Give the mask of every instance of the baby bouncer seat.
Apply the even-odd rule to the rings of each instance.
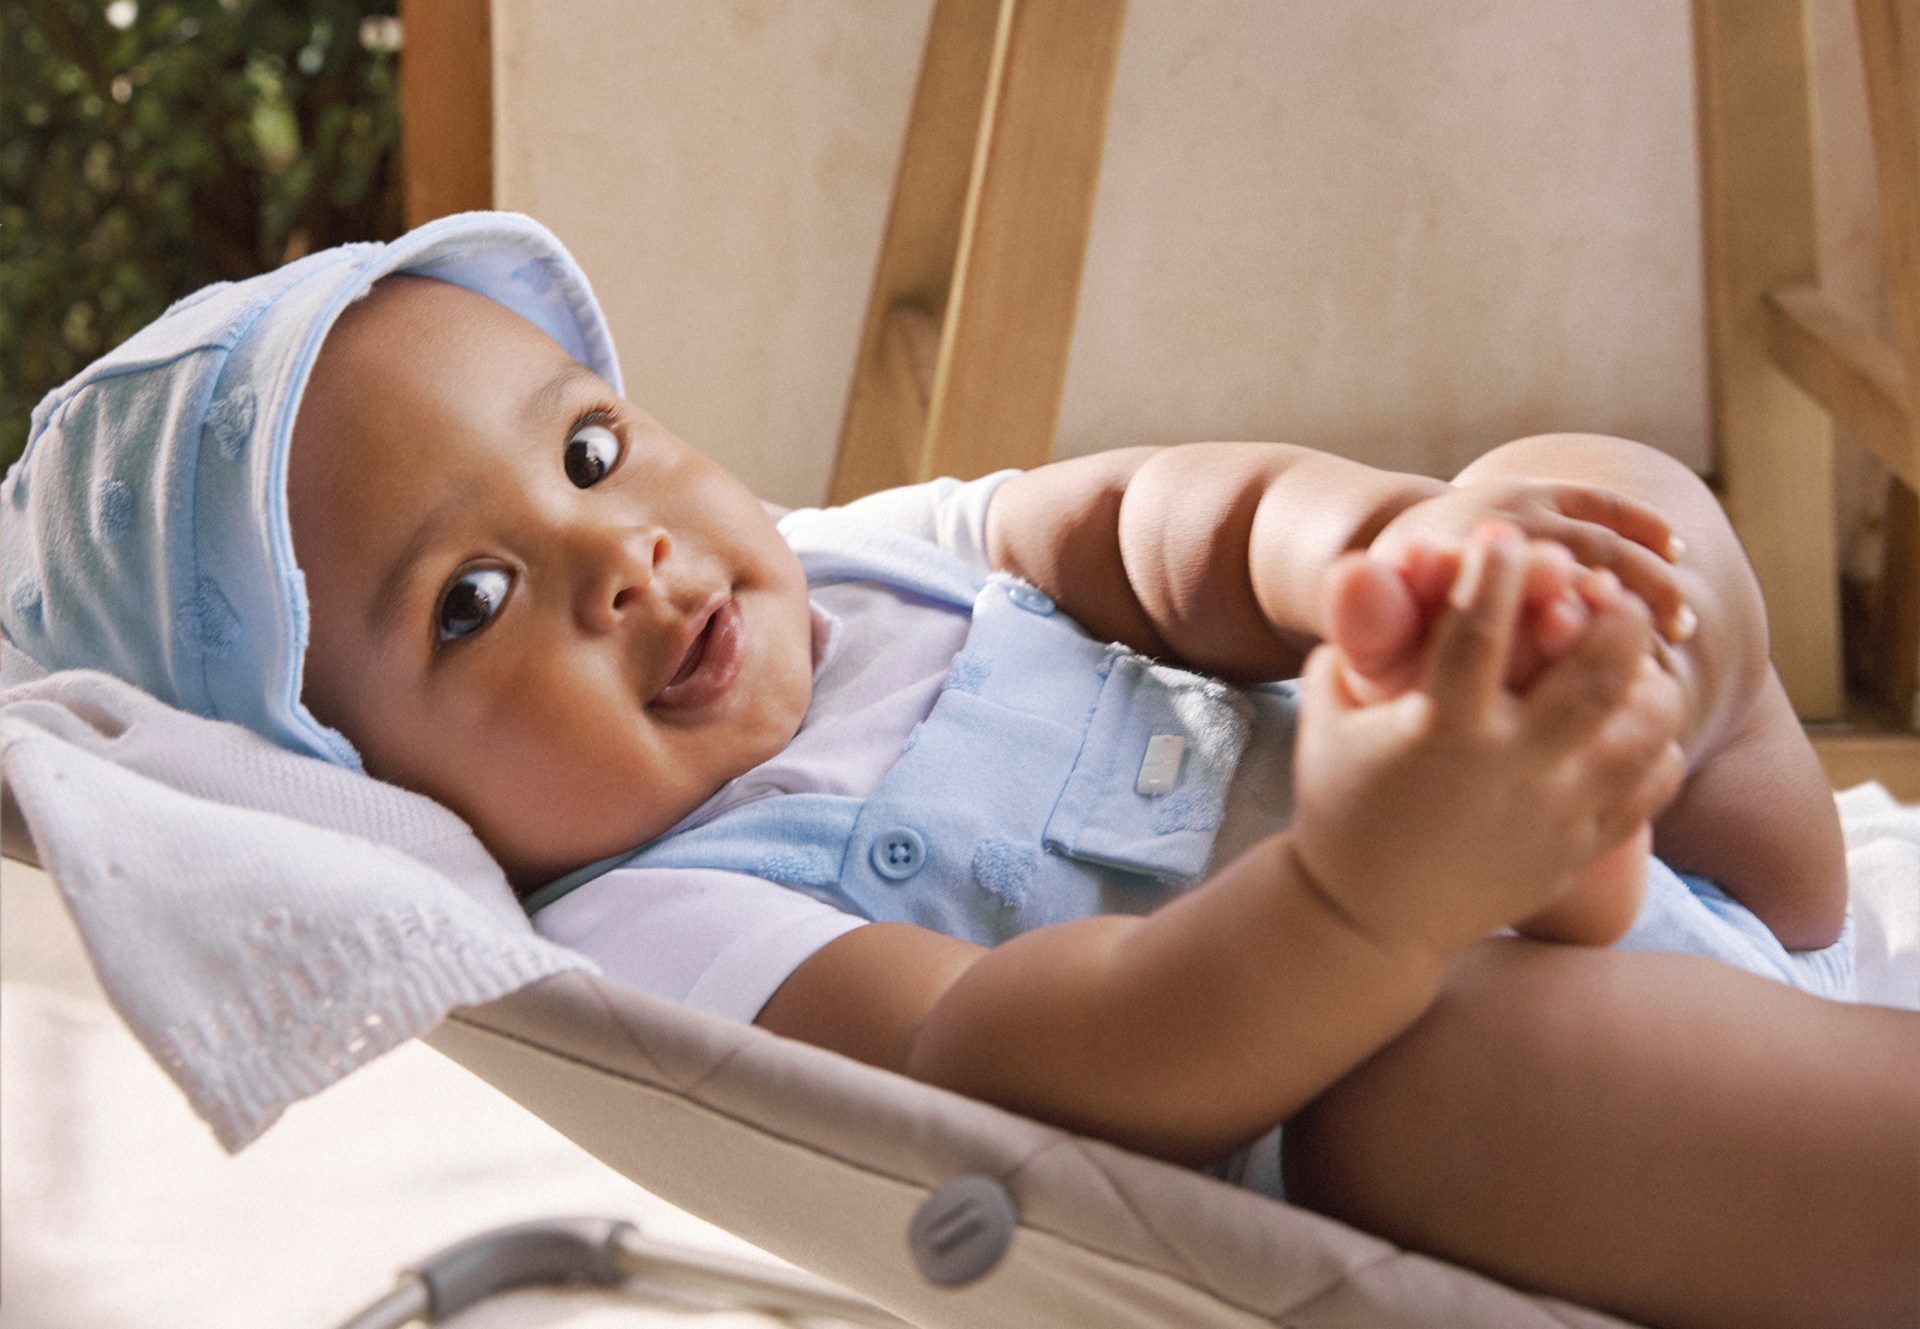
[[[1595,1329],[1622,1321],[1492,1280],[1220,1181],[651,996],[581,969],[562,969],[485,1000],[450,999],[417,1013],[427,1041],[651,1192],[931,1329],[1002,1329],[1009,1325],[1193,1327]],[[1076,28],[1033,18],[1045,6],[940,0],[914,114],[915,126],[955,115],[948,79],[982,86],[960,117],[998,127],[994,153],[971,154],[956,184],[916,129],[910,137],[889,241],[875,288],[835,481],[836,500],[892,483],[1046,460],[1092,192],[1091,169],[1121,16],[1117,1],[1074,6]],[[130,757],[124,803],[89,821],[52,789],[68,754],[136,749],[144,731],[173,736],[188,722],[104,701],[84,683],[57,717],[44,681],[39,692],[10,693],[7,738],[7,853],[43,863],[78,906],[96,860],[66,855],[113,817],[153,804],[157,816],[285,816],[303,788],[211,788],[157,759]],[[1856,878],[1918,880],[1920,810],[1874,807],[1872,841],[1856,848]],[[929,172],[955,201],[934,265],[973,264],[968,282],[915,270],[891,234],[936,214],[909,201],[907,180]],[[1043,351],[991,325],[997,281],[1021,295],[1019,332],[1053,348]],[[1079,201],[1040,216],[1011,204],[1038,179]],[[1054,278],[989,267],[994,253],[1040,263]],[[382,840],[363,819],[333,827],[343,840]],[[924,297],[929,285],[966,291],[970,304]],[[260,753],[242,782],[281,767]],[[280,1102],[321,1087],[325,1078],[287,1087]],[[251,1129],[259,1129],[280,1103],[261,1102]],[[998,440],[990,457],[967,453],[984,436]],[[226,830],[213,830],[198,852],[214,854]],[[1061,115],[1078,95],[1083,113]]]

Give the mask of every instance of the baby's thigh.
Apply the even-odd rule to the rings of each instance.
[[[1920,1247],[1919,1151],[1910,1125],[1920,1110],[1920,1082],[1905,1071],[1920,1052],[1920,1015],[1829,1001],[1694,955],[1636,953],[1514,940],[1484,942],[1458,962],[1444,994],[1421,1021],[1286,1125],[1287,1195],[1411,1247],[1652,1322],[1768,1323],[1782,1306],[1798,1306],[1807,1323],[1838,1323],[1847,1296],[1888,1296]],[[1782,1204],[1753,1204],[1757,1186]]]

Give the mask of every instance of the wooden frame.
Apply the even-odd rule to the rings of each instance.
[[[493,207],[493,82],[490,0],[400,0],[402,35],[400,81],[405,217],[409,229],[445,214]]]
[[[946,475],[973,477],[1003,466],[1035,466],[1050,459],[1103,143],[1108,101],[1124,15],[1124,0],[939,0],[934,9],[845,417],[828,500],[840,503],[881,488]]]
[[[1920,0],[1856,0],[1897,345],[1889,345],[1843,314],[1821,293],[1813,267],[1812,157],[1803,0],[1694,0],[1709,301],[1709,348],[1718,462],[1730,515],[1754,559],[1773,621],[1776,664],[1803,719],[1838,719],[1842,713],[1837,626],[1837,559],[1830,523],[1834,429],[1874,451],[1890,468],[1885,558],[1869,651],[1874,699],[1901,725],[1915,717],[1920,654],[1920,417],[1910,389],[1920,372]]]
[[[1814,197],[1806,51],[1800,0],[1696,0],[1693,6],[1707,298],[1707,338],[1715,468],[1729,515],[1748,550],[1767,601],[1773,632],[1775,664],[1799,714],[1805,719],[1838,720],[1843,710],[1834,500],[1833,427],[1827,415],[1772,364],[1762,298],[1773,288],[1811,287],[1815,279]]]

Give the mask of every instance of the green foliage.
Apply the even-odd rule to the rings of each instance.
[[[24,444],[30,410],[41,396],[158,315],[172,301],[210,282],[248,277],[312,250],[349,240],[388,238],[401,230],[396,38],[393,0],[118,0],[0,0],[0,465],[10,464]]]

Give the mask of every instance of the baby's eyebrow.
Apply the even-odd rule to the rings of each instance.
[[[366,622],[369,635],[377,640],[391,629],[393,619],[404,599],[404,593],[415,566],[432,545],[440,529],[463,501],[459,494],[448,494],[427,514],[391,564],[369,602]]]
[[[559,411],[578,380],[587,379],[598,380],[598,375],[590,368],[576,361],[569,361],[567,365],[556,373],[544,384],[529,394],[523,406],[523,418],[527,424],[537,426],[551,419]]]

